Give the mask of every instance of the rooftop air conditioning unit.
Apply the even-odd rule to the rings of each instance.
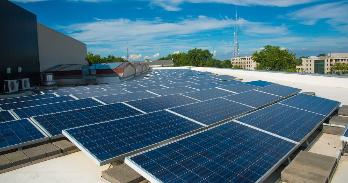
[[[4,89],[5,93],[14,93],[19,91],[19,84],[18,80],[4,80]]]
[[[17,81],[19,81],[19,90],[26,90],[30,89],[30,79],[28,78],[24,78]]]

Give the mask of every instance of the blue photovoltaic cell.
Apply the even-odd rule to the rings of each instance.
[[[245,84],[254,85],[254,86],[263,87],[268,86],[273,84],[273,83],[265,81],[259,80],[256,81],[246,82],[245,83]]]
[[[170,110],[195,120],[204,124],[209,125],[225,119],[234,117],[250,111],[254,109],[234,102],[229,101],[225,99],[218,98],[216,99],[210,100],[184,106],[170,109]]]
[[[213,89],[203,90],[199,91],[185,94],[183,95],[187,96],[200,100],[206,100],[215,98],[222,97],[230,95],[231,95],[235,94],[227,91],[221,90],[215,88],[211,88]]]
[[[254,126],[267,131],[271,132],[298,142],[299,142],[326,118],[324,116],[308,112],[298,109],[286,106],[279,104],[275,104],[271,106],[247,115],[236,120]]]
[[[201,127],[202,126],[165,111],[155,112],[156,113],[147,114],[129,118],[102,123],[65,130],[66,131],[65,135],[69,138],[73,138],[77,142],[102,164],[106,161],[121,155],[168,139],[183,134]]]
[[[197,90],[191,88],[185,87],[172,87],[174,88],[169,88],[153,89],[149,89],[149,91],[153,92],[160,95],[167,95],[176,94],[192,92],[197,91]]]
[[[24,108],[19,109],[15,109],[14,111],[19,117],[24,118],[34,116],[59,112],[77,109],[94,106],[101,105],[100,103],[92,99],[88,98],[89,99],[83,99],[79,100],[69,101],[59,103],[43,105],[39,106]]]
[[[277,96],[264,93],[253,90],[250,91],[238,94],[225,97],[224,98],[251,106],[257,108],[273,103],[280,100],[282,97]]]
[[[165,146],[126,159],[126,163],[134,165],[141,168],[145,172],[156,179],[162,182],[214,182],[218,183],[225,182],[238,182],[253,183],[258,181],[274,166],[284,159],[289,152],[293,149],[295,145],[289,142],[241,125],[234,123],[228,123],[198,134]]]
[[[273,84],[268,86],[260,88],[257,90],[261,91],[277,95],[285,97],[299,93],[302,90],[295,88],[294,88],[287,86],[280,85],[276,84]]]
[[[151,112],[165,109],[178,106],[196,102],[198,101],[179,95],[168,95],[170,96],[165,96],[153,98],[146,99],[134,101],[126,102],[129,104],[143,111],[147,112]]]
[[[1,105],[1,109],[2,108],[5,110],[16,109],[26,107],[37,106],[45,104],[61,102],[66,101],[76,100],[69,96],[62,96],[60,97],[56,97],[46,98],[38,100],[30,100],[17,102],[5,104]]]
[[[30,143],[28,142],[39,140],[45,138],[45,136],[26,119],[11,121],[0,123],[0,149],[6,149],[10,148],[14,146],[21,146],[19,145]]]
[[[0,122],[8,121],[16,119],[7,111],[0,111]]]
[[[142,99],[148,98],[157,97],[157,95],[147,92],[135,92],[133,93],[128,93],[116,95],[112,95],[96,97],[97,99],[109,104],[112,103],[123,102]]]
[[[121,103],[115,103],[117,104],[106,105],[93,107],[84,109],[65,112],[33,117],[47,132],[49,132],[52,136],[61,135],[62,130],[90,124],[122,118],[141,114],[140,112]]]
[[[312,96],[304,94],[300,94],[281,102],[282,103],[291,106],[307,110],[321,114],[326,115],[330,114],[334,110],[341,104],[339,102],[327,99],[314,96]]]
[[[219,88],[220,88],[231,91],[237,93],[241,93],[247,91],[254,90],[252,89],[257,89],[257,87],[252,85],[242,84],[233,84],[229,85],[219,86]]]
[[[0,105],[2,105],[8,103],[18,102],[23,101],[36,100],[40,100],[40,99],[56,97],[54,94],[39,94],[37,95],[33,95],[25,96],[10,98],[0,99]]]

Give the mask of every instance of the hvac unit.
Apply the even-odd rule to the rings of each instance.
[[[28,78],[24,78],[17,81],[19,81],[19,90],[26,90],[30,89],[30,79]]]
[[[14,93],[19,91],[19,84],[18,80],[4,80],[4,89],[5,93]]]

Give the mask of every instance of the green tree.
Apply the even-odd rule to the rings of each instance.
[[[323,57],[327,55],[325,53],[321,53],[317,55],[319,56],[317,57]]]
[[[90,63],[88,64],[104,63],[120,62],[124,62],[128,61],[120,57],[116,57],[112,55],[108,55],[107,57],[103,57],[97,54],[94,54],[89,52],[86,57],[86,60]]]
[[[332,73],[341,74],[347,74],[348,72],[348,64],[344,63],[336,63],[335,65],[331,67],[331,71]]]
[[[296,72],[296,58],[295,54],[285,49],[282,49],[278,46],[276,46],[266,45],[263,50],[255,52],[252,57],[254,58],[252,59],[258,63],[257,69],[260,70],[280,71],[295,72]]]

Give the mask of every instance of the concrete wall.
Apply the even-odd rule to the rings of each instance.
[[[4,78],[13,79],[24,77],[29,77],[34,84],[38,83],[40,78],[39,69],[38,43],[37,40],[37,30],[36,15],[6,0],[0,0],[0,59],[0,93],[3,88],[3,82],[2,84]],[[7,76],[6,71],[7,66],[11,68],[12,74]],[[18,67],[22,67],[22,74],[17,74]]]
[[[59,64],[81,64],[86,65],[88,64],[85,58],[87,54],[86,44],[60,33],[53,30],[43,25],[38,23],[37,25],[38,35],[39,54],[40,62],[40,70],[41,72],[49,68]]]

